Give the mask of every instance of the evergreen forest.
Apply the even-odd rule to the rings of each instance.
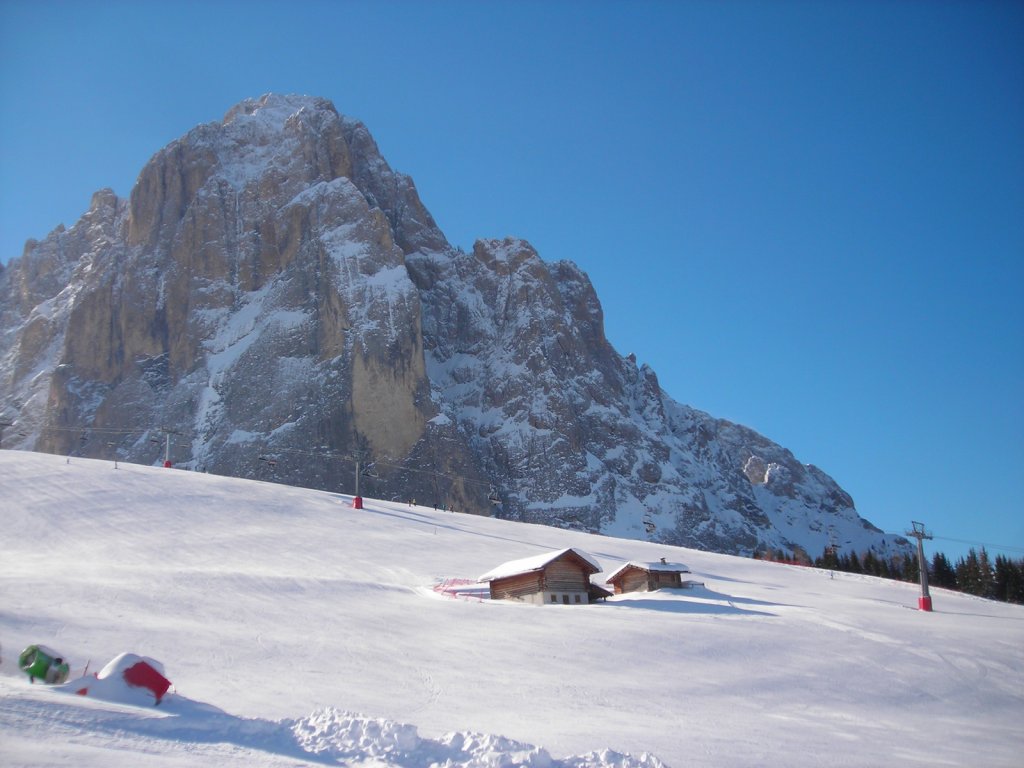
[[[954,563],[942,552],[936,552],[928,564],[928,581],[930,586],[945,588],[999,601],[1024,604],[1024,558],[1014,559],[1001,555],[991,558],[985,548],[978,550],[972,548]],[[863,574],[915,583],[920,581],[919,563],[916,554],[907,554],[889,559],[880,557],[870,550],[860,555],[855,552],[839,552],[836,548],[826,547],[822,554],[813,560],[801,549],[791,554],[780,550],[762,550],[755,553],[754,558],[837,571]]]

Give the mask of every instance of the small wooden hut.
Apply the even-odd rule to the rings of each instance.
[[[590,602],[591,589],[590,576],[601,571],[600,565],[587,553],[571,548],[504,563],[480,577],[479,581],[489,583],[490,599],[505,599],[540,604],[585,604]]]
[[[652,591],[663,588],[683,588],[694,584],[689,580],[684,580],[682,574],[690,573],[688,567],[680,563],[670,563],[663,558],[658,562],[627,562],[610,575],[605,582],[613,586],[615,594],[643,591]]]

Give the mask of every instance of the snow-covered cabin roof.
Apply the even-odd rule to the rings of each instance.
[[[493,580],[541,570],[555,560],[570,552],[574,554],[592,567],[591,573],[600,572],[601,568],[598,562],[589,554],[580,550],[572,548],[567,548],[562,550],[506,562],[479,577],[479,582],[488,582]]]
[[[655,562],[646,562],[630,561],[624,564],[606,578],[606,583],[610,583],[629,568],[633,568],[651,572],[689,573],[690,569],[685,565],[681,563],[673,563],[662,560]]]

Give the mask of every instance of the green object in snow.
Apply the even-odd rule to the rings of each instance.
[[[60,655],[45,646],[35,645],[29,645],[21,654],[19,658],[19,667],[27,674],[32,682],[39,679],[47,683],[58,684],[66,682],[69,672],[69,666]]]

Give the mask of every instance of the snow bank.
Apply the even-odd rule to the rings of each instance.
[[[300,747],[307,753],[340,761],[357,761],[376,760],[381,764],[398,768],[417,768],[430,765],[439,768],[658,768],[665,768],[661,761],[645,752],[638,758],[608,750],[599,751],[555,761],[545,749],[499,736],[467,732],[450,732],[437,740],[421,739],[415,727],[377,718],[369,718],[332,708],[327,708],[294,723],[292,730]]]
[[[292,729],[298,743],[304,750],[313,754],[340,759],[401,757],[417,750],[421,744],[415,726],[396,723],[384,719],[363,717],[329,707],[296,722]]]

